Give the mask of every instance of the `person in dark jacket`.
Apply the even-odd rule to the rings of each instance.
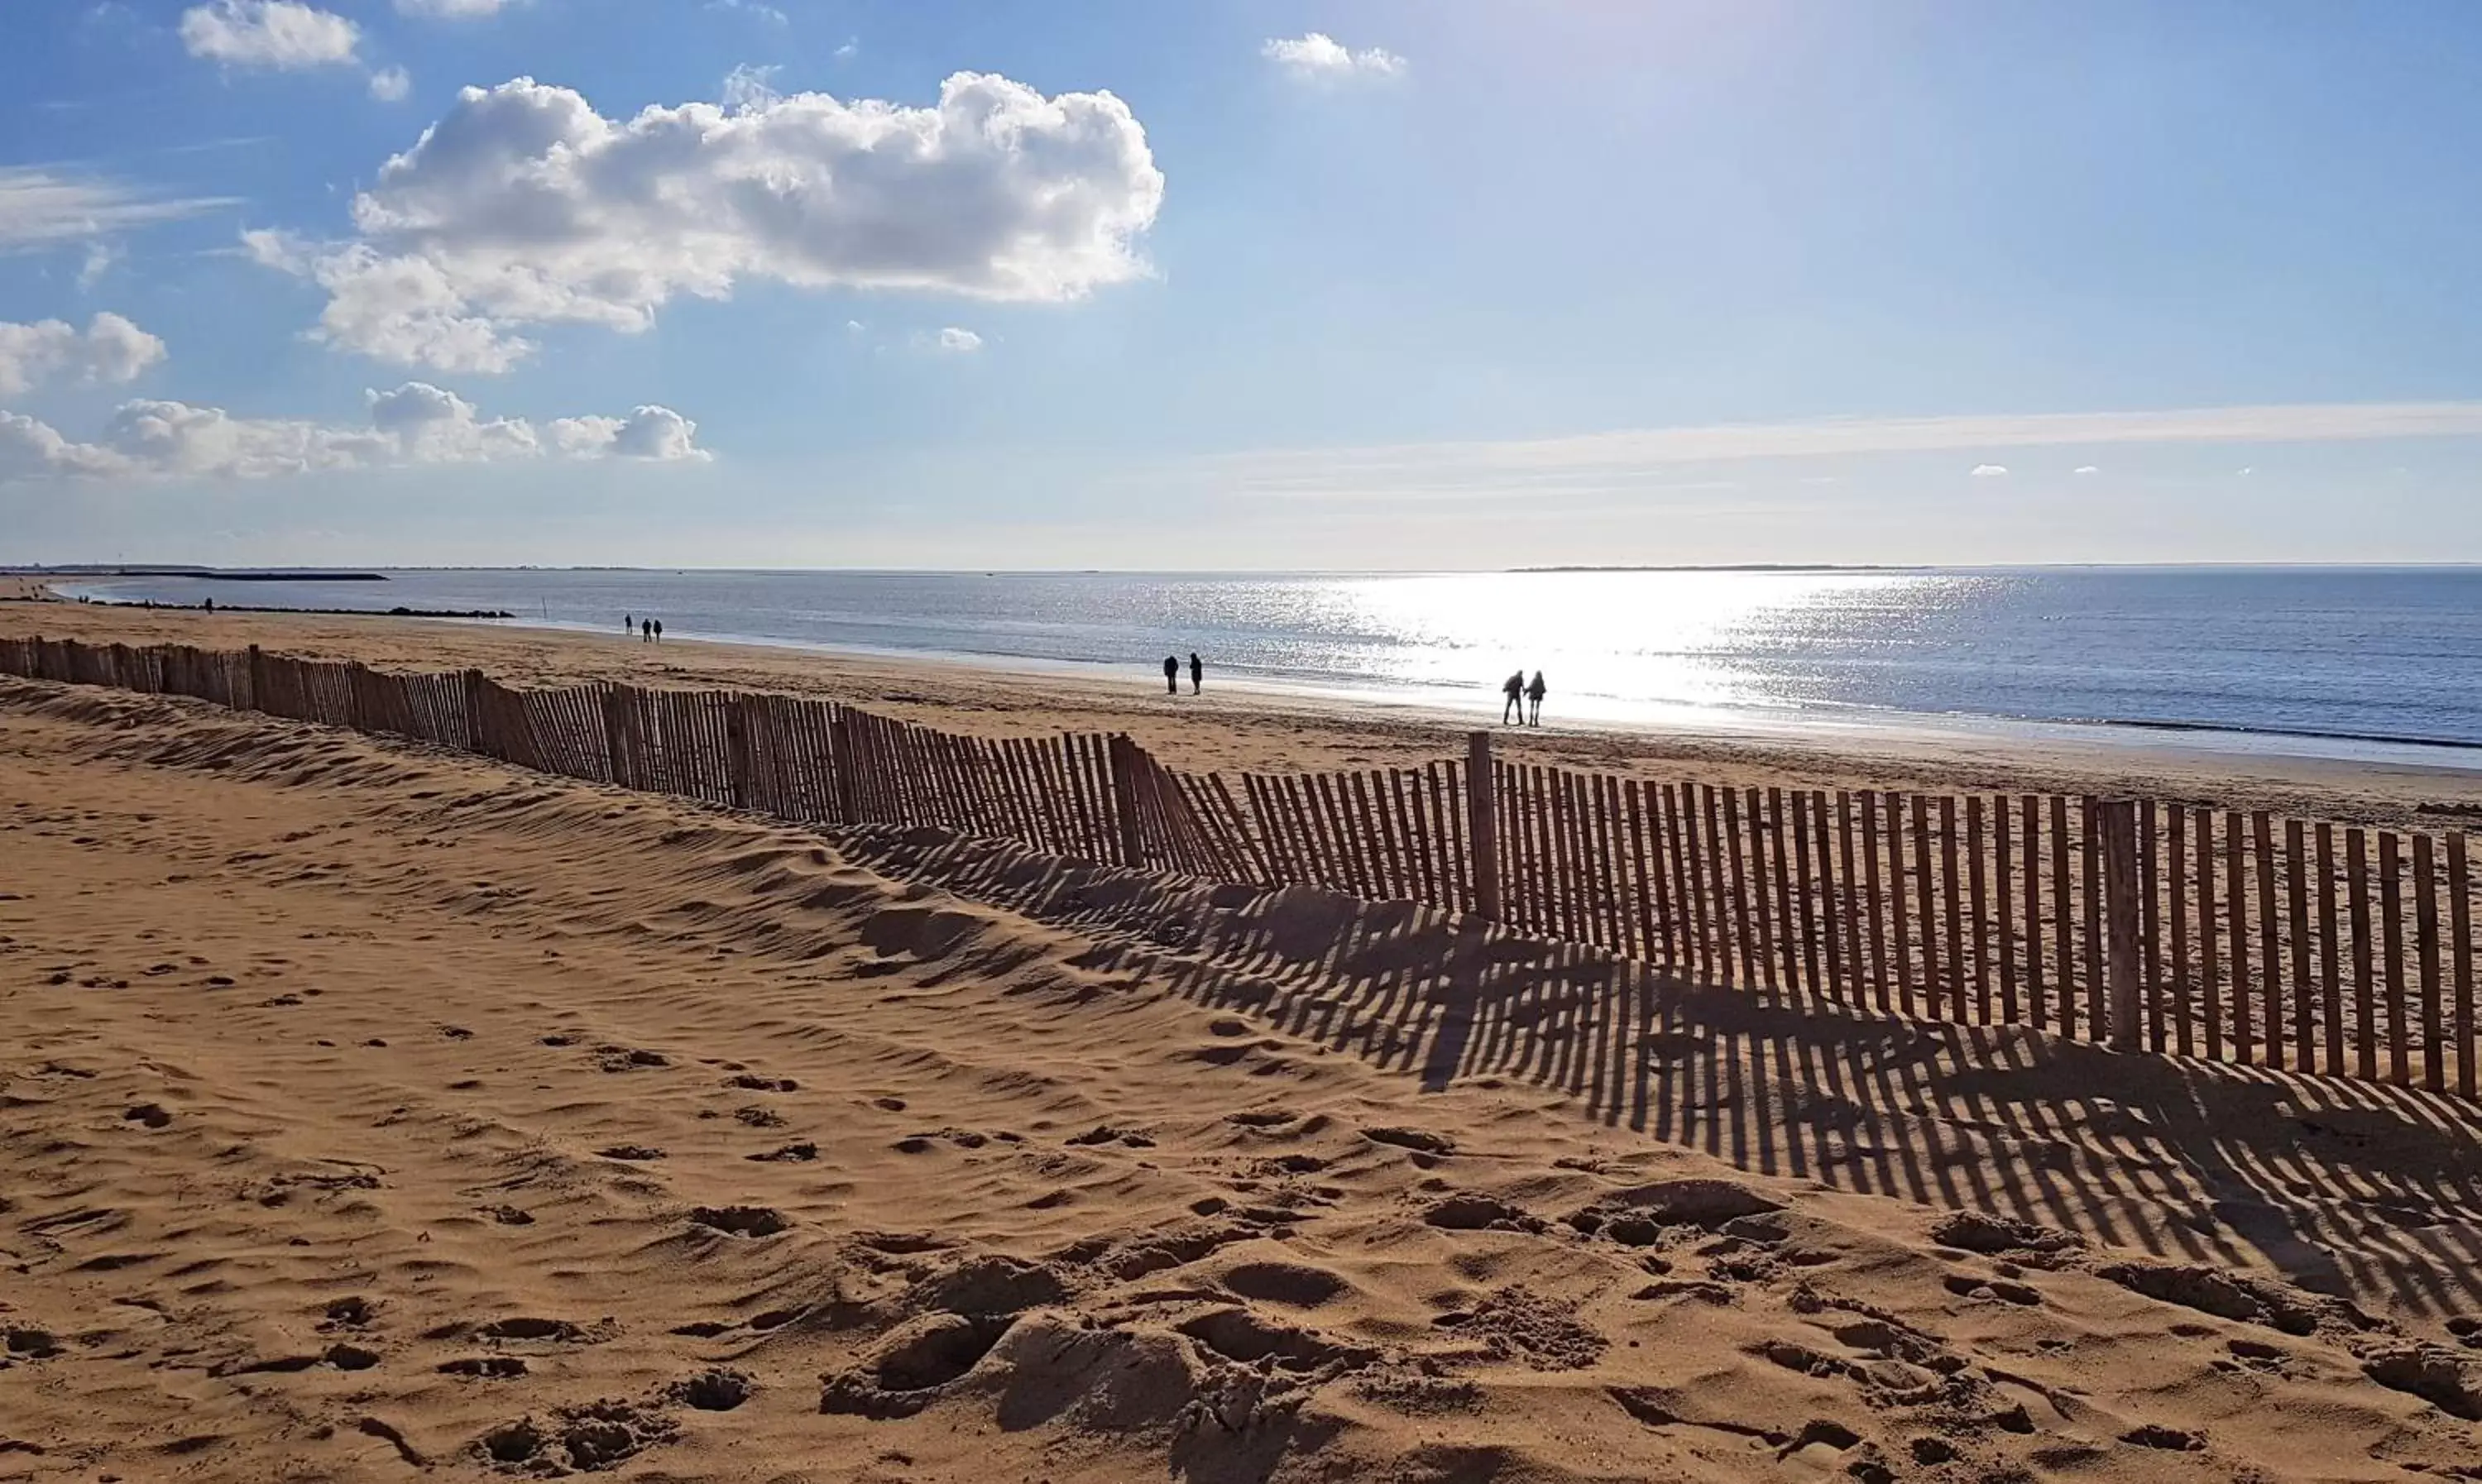
[[[1193,695],[1199,694],[1201,688],[1203,668],[1201,659],[1198,653],[1194,651],[1189,656],[1188,666]]]
[[[1539,726],[1541,708],[1547,690],[1543,673],[1537,670],[1526,691],[1531,710],[1529,725]]]
[[[1162,663],[1168,693],[1176,696],[1179,671],[1179,662],[1176,656],[1167,656]]]
[[[1524,676],[1521,670],[1511,675],[1503,683],[1503,724],[1523,723]]]

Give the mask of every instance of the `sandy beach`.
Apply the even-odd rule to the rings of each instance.
[[[2102,1051],[2031,1033],[1807,1015],[1664,984],[1573,949],[1473,939],[1406,907],[1147,880],[924,834],[827,834],[182,701],[0,678],[0,1479],[613,1476],[708,1480],[2404,1479],[2482,1470],[2482,1116],[2435,1094]],[[1116,727],[1190,766],[1308,766],[1446,752],[1453,724],[1214,693],[1172,706],[1144,686],[478,626],[9,604],[0,632],[275,649],[542,683],[593,676],[810,691],[967,730]],[[1566,760],[1716,777],[2124,788],[2390,821],[2482,803],[2482,785],[2450,776],[2151,753],[1823,747],[1550,730],[1514,745]]]

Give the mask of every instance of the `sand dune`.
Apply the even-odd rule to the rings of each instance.
[[[1410,909],[1133,878],[922,834],[817,836],[752,819],[175,701],[0,680],[0,1478],[391,1478],[600,1471],[654,1480],[2397,1478],[2482,1471],[2477,1121],[2470,1107],[2416,1093],[2122,1056],[2029,1035],[1794,1015],[1732,996],[1682,993],[1585,954],[1477,934]]]

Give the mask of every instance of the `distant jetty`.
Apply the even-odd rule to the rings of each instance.
[[[514,614],[504,610],[436,610],[398,606],[385,609],[368,608],[303,607],[217,603],[210,609],[207,603],[188,604],[141,599],[110,599],[85,598],[78,600],[90,606],[112,606],[158,611],[210,611],[220,614],[235,613],[476,620],[513,620]]]
[[[226,582],[387,582],[385,574],[370,571],[312,570],[225,570],[179,565],[122,565],[90,564],[17,569],[26,575],[40,577],[166,577]]]

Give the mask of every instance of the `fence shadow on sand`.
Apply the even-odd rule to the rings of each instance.
[[[930,831],[851,831],[841,843],[858,861],[1092,936],[1088,967],[1135,974],[1204,1007],[1248,1012],[1279,1029],[1440,1089],[1459,1084],[1525,1085],[1567,1096],[1579,1117],[1714,1155],[1748,1170],[1941,1206],[1973,1208],[2046,1223],[2177,1261],[2267,1263],[2312,1291],[2384,1288],[2427,1315],[2470,1311],[2482,1299],[2482,1127],[2463,1101],[2415,1089],[2104,1048],[2014,1026],[1980,1026],[1782,1003],[1745,992],[1700,987],[1579,944],[1535,941],[1413,903],[1369,903],[1314,889],[1212,886],[1136,874]]]

